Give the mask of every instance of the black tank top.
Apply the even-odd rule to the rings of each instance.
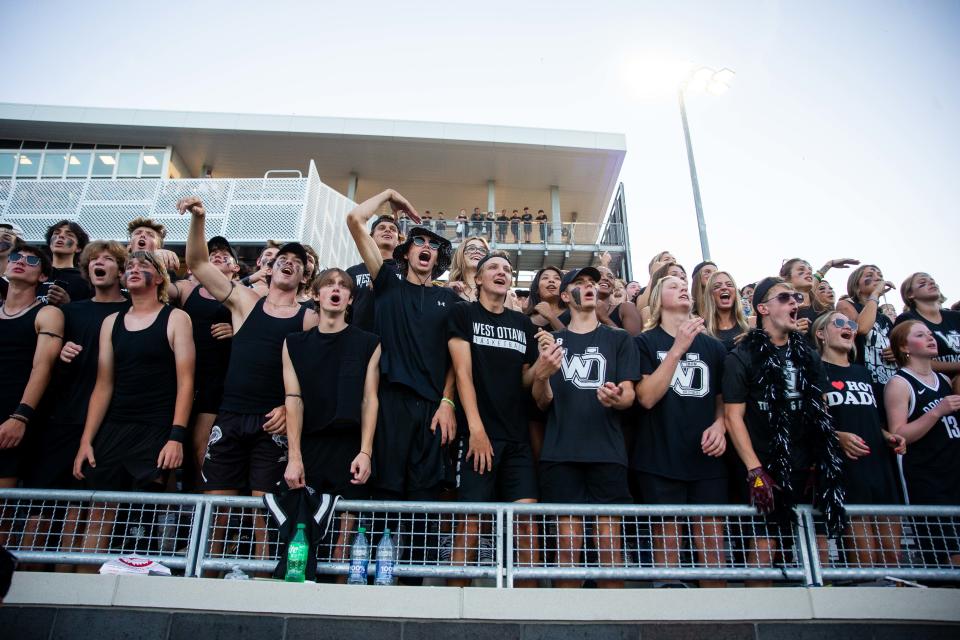
[[[144,329],[132,331],[126,329],[124,319],[129,310],[122,311],[116,319],[112,333],[112,343],[114,354],[114,381],[112,397],[107,419],[112,422],[120,422],[146,424],[169,428],[173,422],[177,388],[175,358],[167,336],[168,319],[173,308],[164,305],[151,325]]]
[[[923,437],[907,446],[907,452],[903,457],[903,472],[907,487],[908,497],[911,504],[960,504],[960,474],[956,471],[960,462],[960,412],[941,417]],[[913,422],[937,406],[944,397],[953,394],[947,377],[937,372],[937,388],[930,388],[908,371],[901,369],[894,375],[903,379],[910,385],[911,391],[908,422]]]
[[[855,363],[863,365],[867,368],[873,381],[884,386],[895,373],[897,368],[895,363],[884,360],[882,353],[884,349],[890,346],[889,334],[894,325],[878,308],[873,326],[866,335],[857,334],[855,338],[856,354]],[[851,299],[851,303],[859,315],[863,311],[864,305]]]
[[[284,403],[284,389],[282,375],[282,344],[289,334],[303,331],[303,318],[307,310],[299,304],[297,313],[289,318],[279,318],[268,315],[263,309],[266,298],[261,298],[232,340],[230,361],[225,380],[221,410],[244,414],[265,414]]]
[[[45,304],[38,304],[21,315],[11,319],[0,316],[0,421],[5,420],[8,415],[14,412],[21,400],[32,370],[32,364],[37,343],[37,335],[35,327],[36,316]]]
[[[182,308],[192,318],[193,336],[196,349],[196,385],[201,386],[211,378],[223,379],[228,366],[232,340],[218,340],[212,337],[211,328],[214,323],[230,323],[232,319],[230,310],[220,302],[200,296],[201,287],[197,285],[183,303]]]
[[[623,328],[623,325],[619,310],[621,305],[619,304],[615,307],[614,307],[609,315],[611,321],[619,328]]]

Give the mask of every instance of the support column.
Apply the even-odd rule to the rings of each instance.
[[[350,173],[348,180],[347,191],[347,197],[352,201],[356,202],[356,198],[358,183],[358,174],[354,173]]]
[[[486,212],[492,212],[496,213],[495,188],[495,183],[492,179],[487,181],[487,207]]]
[[[553,184],[550,188],[551,210],[551,225],[552,229],[551,238],[551,243],[559,243],[563,242],[562,233],[563,224],[560,207],[560,200],[559,187]]]

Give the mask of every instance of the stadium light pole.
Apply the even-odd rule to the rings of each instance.
[[[729,84],[736,73],[726,67],[718,71],[708,67],[699,67],[691,72],[678,88],[679,104],[694,198],[702,257],[703,261],[710,260],[710,253],[693,151],[685,105],[685,95],[688,90],[705,90],[714,95],[722,95],[729,88]]]

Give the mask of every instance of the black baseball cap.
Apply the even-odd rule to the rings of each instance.
[[[573,283],[578,277],[582,275],[590,277],[596,282],[600,282],[601,275],[598,269],[589,266],[578,269],[573,269],[564,274],[561,281],[560,290],[561,293],[565,291],[569,285]]]
[[[229,252],[235,261],[239,264],[239,258],[236,251],[225,237],[221,236],[214,236],[207,241],[208,252],[212,252],[215,250],[225,250]]]
[[[306,269],[308,260],[308,255],[302,244],[298,242],[288,242],[281,246],[278,251],[277,256],[287,253],[292,253],[301,259],[304,269]]]
[[[392,224],[399,234],[399,227],[396,219],[392,215],[386,214],[388,215],[382,215],[376,218],[373,222],[370,228],[370,235],[372,235],[374,231],[379,224],[383,222],[387,222]]]

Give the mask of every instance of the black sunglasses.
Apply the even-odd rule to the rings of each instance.
[[[28,266],[35,267],[39,265],[41,261],[39,256],[18,252],[14,252],[9,255],[8,262],[12,263],[16,263],[24,259]]]
[[[845,327],[845,326],[856,332],[858,328],[858,323],[854,321],[848,319],[844,320],[840,318],[833,318],[833,324],[834,326],[841,329]]]
[[[774,296],[763,301],[765,303],[775,300],[781,304],[785,304],[792,300],[800,304],[803,302],[803,298],[802,294],[795,292],[782,292]]]
[[[429,239],[423,236],[417,236],[412,239],[413,244],[418,247],[422,247],[426,245],[431,249],[435,251],[439,249],[440,245],[439,241],[433,239]]]

